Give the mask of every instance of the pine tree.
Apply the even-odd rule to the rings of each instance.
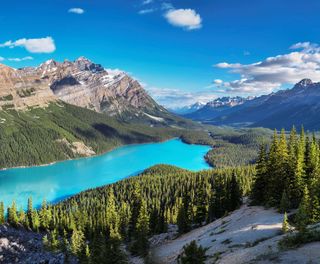
[[[309,191],[307,187],[305,187],[303,193],[303,197],[299,206],[296,216],[296,221],[298,230],[302,232],[306,231],[306,227],[310,222],[310,200]]]
[[[51,213],[50,209],[49,211],[45,198],[42,203],[41,209],[40,209],[39,213],[40,221],[40,225],[42,229],[47,230],[49,229],[49,227],[51,219]]]
[[[149,218],[146,201],[142,199],[139,215],[137,221],[136,229],[135,234],[135,241],[132,247],[132,250],[134,254],[138,254],[139,255],[144,256],[147,254],[149,246],[148,238],[149,232]]]
[[[108,192],[107,197],[106,216],[106,225],[108,229],[109,233],[109,237],[113,239],[117,239],[120,240],[121,238],[121,236],[119,230],[120,225],[120,221],[115,202],[115,199],[114,194],[112,189],[111,188]]]
[[[290,209],[290,201],[287,195],[287,193],[285,189],[282,194],[282,196],[280,204],[279,211],[280,213],[284,213]]]
[[[91,264],[91,255],[89,246],[87,243],[85,250],[85,263],[90,264]]]
[[[40,218],[38,213],[37,210],[33,210],[32,213],[32,227],[34,231],[38,232],[40,227]]]
[[[82,231],[80,230],[74,229],[72,233],[71,239],[70,246],[71,253],[77,256],[82,252],[84,245],[84,235]]]
[[[27,213],[27,218],[29,225],[30,228],[33,229],[33,208],[32,197],[30,197],[28,198]]]
[[[279,187],[278,184],[281,171],[281,160],[279,156],[280,151],[279,150],[279,142],[277,132],[277,130],[274,131],[273,139],[272,143],[270,147],[267,173],[269,176],[269,178],[267,186],[267,201],[268,205],[275,206],[279,204],[280,200],[278,191]],[[282,190],[281,189],[280,194],[281,195],[282,194]]]
[[[177,220],[178,230],[180,234],[185,233],[191,230],[190,203],[190,196],[187,194],[185,194],[183,198],[182,204],[178,211]]]
[[[4,208],[4,203],[2,202],[0,202],[0,226],[2,223],[3,225],[5,221]]]
[[[133,187],[134,189],[132,197],[131,211],[131,215],[129,223],[128,234],[129,241],[133,235],[136,229],[136,226],[139,213],[140,212],[141,202],[142,201],[140,187],[137,183]]]
[[[202,183],[197,190],[197,195],[195,198],[195,215],[194,220],[197,225],[200,226],[205,222],[207,214],[207,202],[206,189],[204,183]]]
[[[282,227],[282,231],[283,233],[287,233],[289,230],[289,226],[287,214],[285,211],[284,216]]]
[[[233,171],[230,186],[230,206],[229,210],[232,211],[239,208],[242,203],[242,195],[240,187],[235,173]]]
[[[263,204],[266,202],[267,196],[267,192],[266,194],[268,181],[267,168],[267,163],[266,150],[264,145],[261,145],[258,159],[256,163],[256,172],[254,181],[252,189],[251,198],[254,204]]]
[[[17,212],[16,203],[17,202],[13,201],[11,207],[8,208],[8,214],[7,219],[8,217],[8,223],[13,226],[18,226],[19,219],[18,218]]]
[[[197,245],[196,241],[192,241],[191,243],[185,246],[184,246],[183,250],[184,250],[182,255],[179,261],[180,264],[196,264],[194,263],[200,264],[204,264],[206,259],[206,250],[200,246]]]

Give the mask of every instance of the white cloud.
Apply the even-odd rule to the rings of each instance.
[[[161,9],[163,10],[167,10],[174,9],[173,5],[171,3],[167,2],[163,2],[161,5]]]
[[[208,90],[191,92],[181,90],[177,89],[159,88],[155,87],[146,87],[149,94],[160,104],[168,108],[173,109],[191,105],[197,102],[202,102],[206,103],[218,97],[215,94]]]
[[[170,9],[165,13],[165,17],[169,23],[175,26],[184,28],[188,30],[193,30],[198,29],[202,27],[202,19],[201,17],[195,10],[191,9]]]
[[[144,0],[142,3],[142,5],[147,5],[153,3],[153,0]]]
[[[84,9],[80,8],[71,8],[67,11],[70,13],[79,14],[80,15],[84,13],[85,12]]]
[[[19,62],[29,60],[33,60],[33,57],[29,56],[25,56],[27,57],[19,58],[8,58],[9,61]]]
[[[282,87],[284,85],[288,84],[292,85],[300,81],[301,79],[308,78],[318,81],[320,80],[320,50],[319,45],[307,42],[293,44],[290,48],[292,52],[285,54],[267,58],[265,60],[249,64],[232,63],[222,62],[213,66],[223,69],[228,69],[231,73],[240,75],[240,78],[232,81],[219,83],[213,83],[221,88],[222,86],[224,92],[243,94],[252,94],[257,95],[271,92]]]
[[[44,37],[46,38],[31,39],[27,39],[25,38],[14,41],[14,42],[10,40],[0,44],[0,47],[7,47],[11,48],[18,47],[23,47],[28,51],[32,53],[50,53],[54,52],[56,48],[55,45],[54,40],[50,37]]]
[[[144,9],[139,11],[138,14],[142,15],[152,13],[156,11],[157,10],[152,8],[150,9]]]

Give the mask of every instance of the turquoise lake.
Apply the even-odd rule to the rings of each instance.
[[[34,206],[39,206],[44,198],[50,202],[55,202],[87,189],[96,187],[116,182],[127,177],[136,175],[140,172],[149,167],[158,164],[168,164],[195,171],[210,168],[204,158],[205,154],[210,150],[209,146],[192,145],[186,144],[178,139],[173,139],[165,142],[124,146],[99,156],[59,162],[51,165],[25,168],[17,168],[0,171],[0,201],[4,202],[7,207],[14,199],[19,207],[27,208],[26,207],[28,197],[32,197]]]

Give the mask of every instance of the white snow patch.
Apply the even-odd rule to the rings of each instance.
[[[159,122],[164,122],[164,119],[160,117],[158,117],[145,113],[144,114],[150,118]]]

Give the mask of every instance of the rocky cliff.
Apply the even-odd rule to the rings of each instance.
[[[20,110],[36,106],[45,106],[50,102],[57,100],[61,100],[74,105],[105,113],[111,116],[117,116],[125,119],[142,118],[160,122],[162,117],[168,117],[168,112],[154,101],[147,93],[139,83],[124,72],[117,70],[108,70],[104,68],[99,64],[95,64],[86,58],[81,57],[72,62],[67,60],[61,63],[51,60],[44,62],[38,67],[31,67],[19,69],[14,69],[0,64],[0,108],[5,109],[12,108]]]

